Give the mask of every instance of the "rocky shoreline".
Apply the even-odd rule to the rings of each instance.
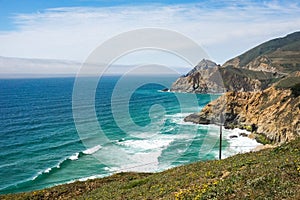
[[[214,101],[205,106],[200,113],[195,113],[188,116],[183,121],[201,124],[220,124],[220,113],[223,113],[224,119],[222,122],[226,128],[238,128],[245,129],[253,133],[258,142],[265,143],[279,144],[293,140],[300,135],[300,96],[296,96],[291,89],[282,89],[271,87],[263,91],[255,92],[228,92]]]

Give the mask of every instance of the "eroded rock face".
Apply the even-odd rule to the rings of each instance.
[[[200,93],[217,93],[224,92],[224,88],[222,78],[219,73],[218,69],[220,66],[213,62],[209,60],[204,59],[196,65],[192,70],[185,75],[181,77],[180,77],[173,83],[171,87],[171,91],[176,92]]]
[[[171,91],[177,92],[198,93],[222,93],[228,91],[259,91],[265,89],[275,82],[286,76],[276,72],[268,72],[262,71],[237,68],[229,66],[225,67],[222,67],[211,61],[207,60],[202,60],[198,65],[193,68],[190,72],[183,76],[179,78],[173,83],[171,87]]]
[[[238,57],[226,62],[224,65],[224,67],[228,66],[232,66],[238,68],[243,68],[254,71],[268,72],[275,73],[282,73],[275,67],[273,66],[275,65],[273,62],[268,56],[260,56],[258,57],[249,63],[245,66],[240,67],[240,60]]]
[[[185,120],[190,122],[204,124],[215,123],[215,124],[220,122],[220,113],[224,113],[224,123],[227,128],[239,127],[247,127],[254,132],[265,135],[270,141],[277,143],[287,142],[294,139],[295,137],[300,136],[300,96],[296,96],[292,94],[291,90],[275,89],[273,86],[263,91],[255,92],[228,92],[216,100],[205,106],[201,112],[186,117]]]

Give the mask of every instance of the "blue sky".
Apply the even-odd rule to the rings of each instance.
[[[143,0],[138,3],[122,0],[22,0],[0,0],[0,56],[10,57],[73,60],[83,62],[95,48],[105,41],[118,34],[136,29],[151,27],[162,28],[176,31],[192,39],[203,47],[212,60],[222,64],[227,60],[269,39],[284,36],[292,32],[299,31],[300,23],[300,4],[297,0],[288,1],[278,0],[264,1],[238,0],[222,1],[212,0],[198,1],[194,0],[184,1],[180,0],[172,1],[163,1]]]
[[[128,0],[20,0],[0,0],[0,30],[11,30],[15,28],[13,19],[16,14],[21,13],[27,13],[44,12],[42,11],[49,8],[66,7],[101,7],[122,6],[127,5],[132,6],[136,6],[148,4],[157,4],[169,5],[200,2],[196,0],[189,0],[185,1],[181,0],[140,0],[134,3]]]
[[[160,5],[193,4],[202,3],[206,8],[215,9],[233,5],[242,8],[246,6],[249,2],[258,4],[273,3],[280,5],[281,3],[283,6],[285,1],[265,1],[261,0],[243,1],[228,0],[230,1],[206,0],[144,0],[140,0],[134,3],[129,0],[49,0],[21,0],[0,0],[0,30],[5,30],[9,31],[14,29],[18,27],[14,23],[14,17],[20,13],[25,14],[42,12],[47,9],[51,8],[66,7],[105,7],[128,6],[135,6],[148,5],[150,4],[159,6]],[[290,3],[295,4],[300,4],[296,1],[289,1]]]

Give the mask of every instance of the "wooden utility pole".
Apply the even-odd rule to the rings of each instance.
[[[223,114],[221,111],[220,118],[220,135],[219,150],[219,160],[221,160],[222,148],[222,130],[223,120],[224,122],[223,118]]]

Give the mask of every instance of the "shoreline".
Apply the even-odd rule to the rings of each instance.
[[[274,148],[280,146],[280,144],[273,144],[265,143],[267,144],[262,143],[260,139],[256,136],[259,135],[248,130],[241,128],[243,126],[236,126],[232,128],[227,126],[224,126],[223,124],[223,132],[224,130],[229,131],[239,131],[239,133],[244,133],[248,135],[247,136],[243,136],[242,137],[247,138],[251,140],[252,140],[256,141],[257,145],[252,149],[249,151],[247,152],[255,152],[266,149]],[[219,125],[212,123],[214,124],[198,124],[201,125],[211,125],[219,127]],[[186,123],[190,123],[197,124],[193,122],[188,122]],[[242,136],[240,134],[239,134],[238,138]],[[233,139],[232,137],[231,139]],[[244,153],[246,153],[245,151]]]

